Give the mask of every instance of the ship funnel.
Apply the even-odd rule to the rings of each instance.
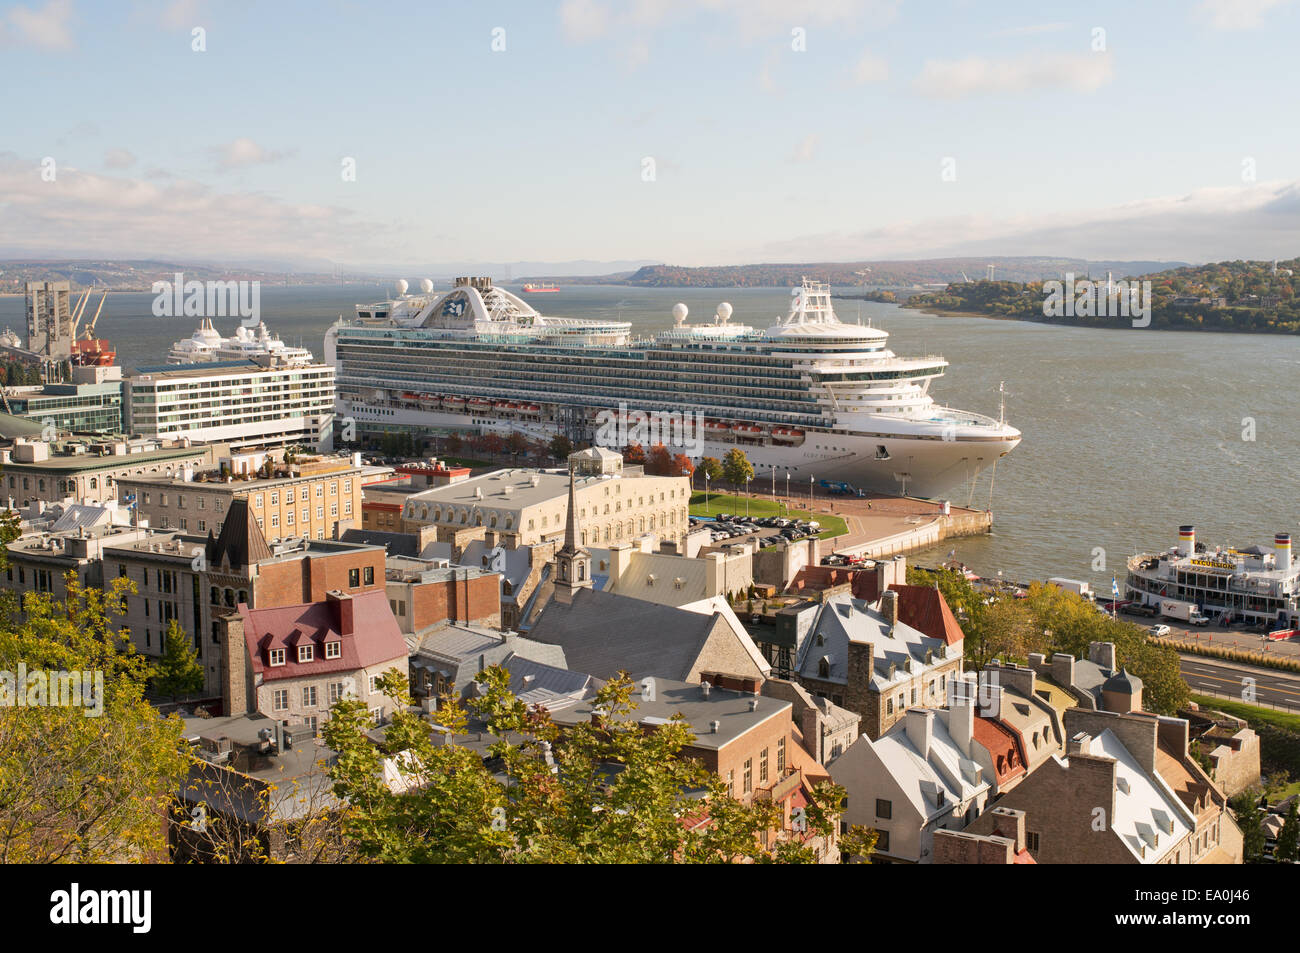
[[[1291,538],[1289,533],[1276,533],[1274,542],[1275,550],[1275,568],[1284,572],[1291,570]]]
[[[1182,556],[1188,556],[1195,555],[1195,529],[1193,525],[1184,525],[1179,527],[1178,553]]]

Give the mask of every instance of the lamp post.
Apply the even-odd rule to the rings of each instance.
[[[810,503],[809,505],[811,514],[813,509],[814,493],[814,476],[810,474]]]
[[[706,489],[705,512],[705,516],[709,515],[708,511],[709,489],[709,485],[710,477],[708,471],[706,470],[704,475],[705,477]]]
[[[746,518],[749,519],[750,483],[752,476],[747,476],[745,481],[746,485]]]

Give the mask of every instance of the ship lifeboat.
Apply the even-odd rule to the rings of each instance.
[[[730,434],[733,429],[733,425],[727,422],[719,420],[709,419],[705,421],[704,428],[706,432],[715,435]]]
[[[763,433],[762,428],[751,424],[738,424],[734,427],[734,431],[738,436],[753,437],[757,437]]]
[[[495,410],[500,411],[506,411],[512,408],[513,405],[506,401],[495,401],[492,405]]]
[[[463,397],[455,396],[449,396],[444,398],[443,405],[449,409],[458,410],[462,409],[466,406],[466,402]]]
[[[784,443],[796,443],[803,440],[804,434],[803,430],[785,427],[775,427],[772,432],[772,440]]]
[[[539,405],[529,403],[519,405],[520,410],[525,413],[534,415],[540,413],[541,409]]]
[[[473,398],[468,401],[468,406],[470,410],[480,412],[490,410],[493,406],[490,400],[479,398]]]

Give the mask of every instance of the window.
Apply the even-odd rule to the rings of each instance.
[[[278,711],[283,711],[288,709],[288,696],[289,694],[287,689],[281,689],[273,691],[273,710]]]
[[[886,699],[886,715],[892,715],[894,707],[892,698],[888,698],[890,699]]]
[[[317,499],[323,498],[324,486],[318,483],[315,487],[315,495]]]
[[[777,772],[783,774],[785,770],[786,760],[786,739],[783,737],[777,741]]]
[[[329,699],[331,705],[341,700],[345,697],[345,685],[341,682],[338,682],[329,684]]]
[[[198,520],[198,524],[197,524],[199,532],[205,532],[207,529],[207,525],[205,520]]]
[[[270,495],[270,505],[279,505],[279,496],[278,492],[271,492]]]
[[[298,662],[311,662],[314,658],[314,646],[309,644],[298,646],[297,655]]]
[[[302,690],[302,701],[303,707],[316,707],[317,703],[317,688],[314,686],[305,686]]]
[[[337,495],[338,485],[335,481],[329,484],[329,491],[331,496]]]
[[[286,651],[283,649],[271,649],[268,654],[269,656],[269,664],[272,666],[283,666],[286,662]]]
[[[345,480],[343,486],[343,490],[344,494],[349,494],[352,492],[351,487],[352,485],[351,480]]]
[[[379,684],[380,676],[376,675],[371,675],[369,678],[369,690],[371,694],[379,693],[381,689]]]
[[[742,793],[746,794],[751,793],[753,789],[752,778],[752,757],[744,762]]]
[[[1038,852],[1040,847],[1040,835],[1036,832],[1026,832],[1026,848],[1033,854]]]
[[[364,583],[367,585],[373,585],[375,580],[374,567],[372,566],[366,566],[364,569]]]
[[[760,753],[759,776],[759,780],[760,784],[766,783],[768,779],[769,762],[768,749],[764,748]]]
[[[887,852],[889,849],[889,832],[884,830],[877,830],[878,838],[876,844],[876,850],[880,852]]]
[[[375,726],[379,726],[383,724],[383,707],[377,707],[370,710],[371,717]]]
[[[349,570],[349,587],[354,588],[360,586],[360,570],[357,568],[353,568]]]
[[[336,640],[334,641],[329,641],[325,643],[325,659],[341,658],[341,642]]]
[[[876,817],[882,819],[892,819],[892,802],[884,799],[876,799]]]

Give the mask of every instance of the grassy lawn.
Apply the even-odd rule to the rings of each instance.
[[[1203,708],[1216,709],[1244,719],[1253,726],[1257,722],[1268,723],[1300,734],[1300,713],[1286,712],[1193,693],[1190,698]]]
[[[752,517],[782,516],[792,518],[817,521],[822,528],[818,538],[828,538],[847,534],[847,527],[842,517],[802,510],[788,510],[778,502],[766,498],[737,496],[710,492],[705,506],[705,492],[694,492],[691,497],[690,514],[697,517],[713,517],[720,513],[735,515],[747,514]]]

